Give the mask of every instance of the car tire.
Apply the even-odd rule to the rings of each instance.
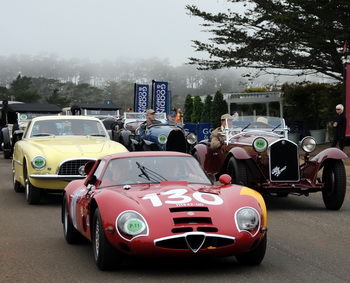
[[[239,254],[235,256],[239,263],[245,265],[259,265],[262,261],[264,257],[266,252],[267,242],[267,234],[265,234],[264,238],[263,238],[255,249],[251,251],[245,253]]]
[[[82,236],[74,226],[72,222],[71,218],[69,214],[68,203],[67,196],[65,195],[63,199],[62,208],[62,214],[63,230],[64,236],[66,240],[69,244],[76,244],[81,242],[83,238]]]
[[[14,175],[13,178],[13,183],[14,191],[17,193],[24,192],[24,188],[21,184],[21,183],[16,180]]]
[[[40,202],[41,194],[41,190],[31,184],[29,178],[28,173],[26,173],[25,190],[26,199],[29,204],[32,205],[38,204]]]
[[[242,160],[234,158],[236,157],[231,157],[228,162],[227,167],[227,174],[229,174],[230,175],[232,179],[231,183],[233,184],[237,184],[241,185],[246,186],[248,182],[247,179],[247,172],[245,164],[246,163]]]
[[[324,190],[322,192],[323,200],[325,205],[327,209],[334,210],[339,210],[344,202],[346,190],[346,173],[344,164],[342,160],[327,160],[323,168],[322,178],[322,182],[324,182],[325,186]]]
[[[109,242],[105,234],[103,227],[101,216],[98,208],[97,208],[94,215],[93,221],[92,240],[93,252],[96,265],[102,270],[112,270],[118,268],[121,264],[122,259],[120,254]]]
[[[11,152],[9,151],[5,151],[4,149],[3,153],[4,155],[4,159],[10,159],[11,157]]]

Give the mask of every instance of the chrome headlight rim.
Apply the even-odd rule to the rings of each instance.
[[[161,144],[166,144],[167,140],[167,136],[164,134],[160,134],[158,137],[158,142]]]
[[[303,138],[301,142],[301,147],[304,152],[309,153],[313,152],[316,148],[317,144],[315,139],[314,138],[310,136],[307,136]]]
[[[253,237],[259,232],[261,224],[261,217],[259,213],[255,208],[251,207],[243,207],[239,209],[238,209],[235,214],[235,220],[237,228],[239,232],[244,232],[248,233]]]
[[[122,238],[127,241],[131,241],[136,238],[142,236],[148,236],[149,232],[148,224],[147,223],[144,217],[139,213],[135,211],[130,210],[120,213],[118,216],[115,223],[116,229],[121,238]]]
[[[261,153],[262,153],[266,151],[268,147],[268,143],[266,139],[262,137],[257,137],[253,142],[253,148],[256,152]]]
[[[42,170],[46,165],[46,161],[45,157],[41,155],[37,155],[32,158],[31,163],[32,167],[36,170]]]
[[[193,133],[189,133],[186,137],[186,139],[187,143],[192,145],[196,143],[197,141],[197,136]]]

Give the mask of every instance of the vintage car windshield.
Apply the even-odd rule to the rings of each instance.
[[[94,116],[118,116],[118,111],[116,110],[103,110],[97,109],[99,110],[93,110],[87,109],[86,112],[87,115]]]
[[[211,184],[211,183],[206,174],[204,173],[199,164],[193,157],[175,156],[148,156],[146,157],[122,158],[115,159],[110,161],[102,178],[100,187],[106,187],[120,185],[126,185],[150,183],[158,183],[162,181],[186,181],[190,183]]]
[[[146,119],[146,113],[142,112],[124,112],[124,120],[125,124],[136,121],[145,121]],[[166,113],[156,113],[155,115],[155,119],[161,121],[162,123],[166,121]]]
[[[241,116],[235,119],[227,119],[227,125],[229,129],[239,130],[241,131],[257,129],[265,129],[268,131],[280,129],[279,130],[286,128],[285,127],[284,119],[278,117],[264,116]]]
[[[84,136],[88,135],[102,137],[106,137],[106,132],[102,124],[98,121],[79,119],[58,119],[56,120],[47,120],[37,121],[33,124],[32,129],[30,135],[31,138],[35,137],[52,136],[50,135],[59,136]]]

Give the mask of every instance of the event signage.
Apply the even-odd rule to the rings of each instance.
[[[149,85],[145,84],[136,84],[135,87],[135,112],[146,112],[149,102]]]
[[[169,86],[168,82],[160,82],[154,81],[153,90],[153,109],[158,113],[165,113],[169,112],[170,108],[170,103]]]

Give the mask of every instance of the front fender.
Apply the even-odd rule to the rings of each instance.
[[[240,147],[235,147],[230,150],[230,152],[233,156],[234,157],[237,159],[251,159],[251,157],[249,153],[244,149]]]
[[[346,154],[341,150],[337,148],[329,148],[322,151],[311,159],[311,161],[321,164],[326,160],[329,159],[344,159],[348,158],[347,154]]]
[[[206,156],[208,152],[208,146],[204,144],[197,144],[194,148],[191,153],[193,156],[196,155],[196,158],[202,167],[203,169],[204,167],[205,156]]]

